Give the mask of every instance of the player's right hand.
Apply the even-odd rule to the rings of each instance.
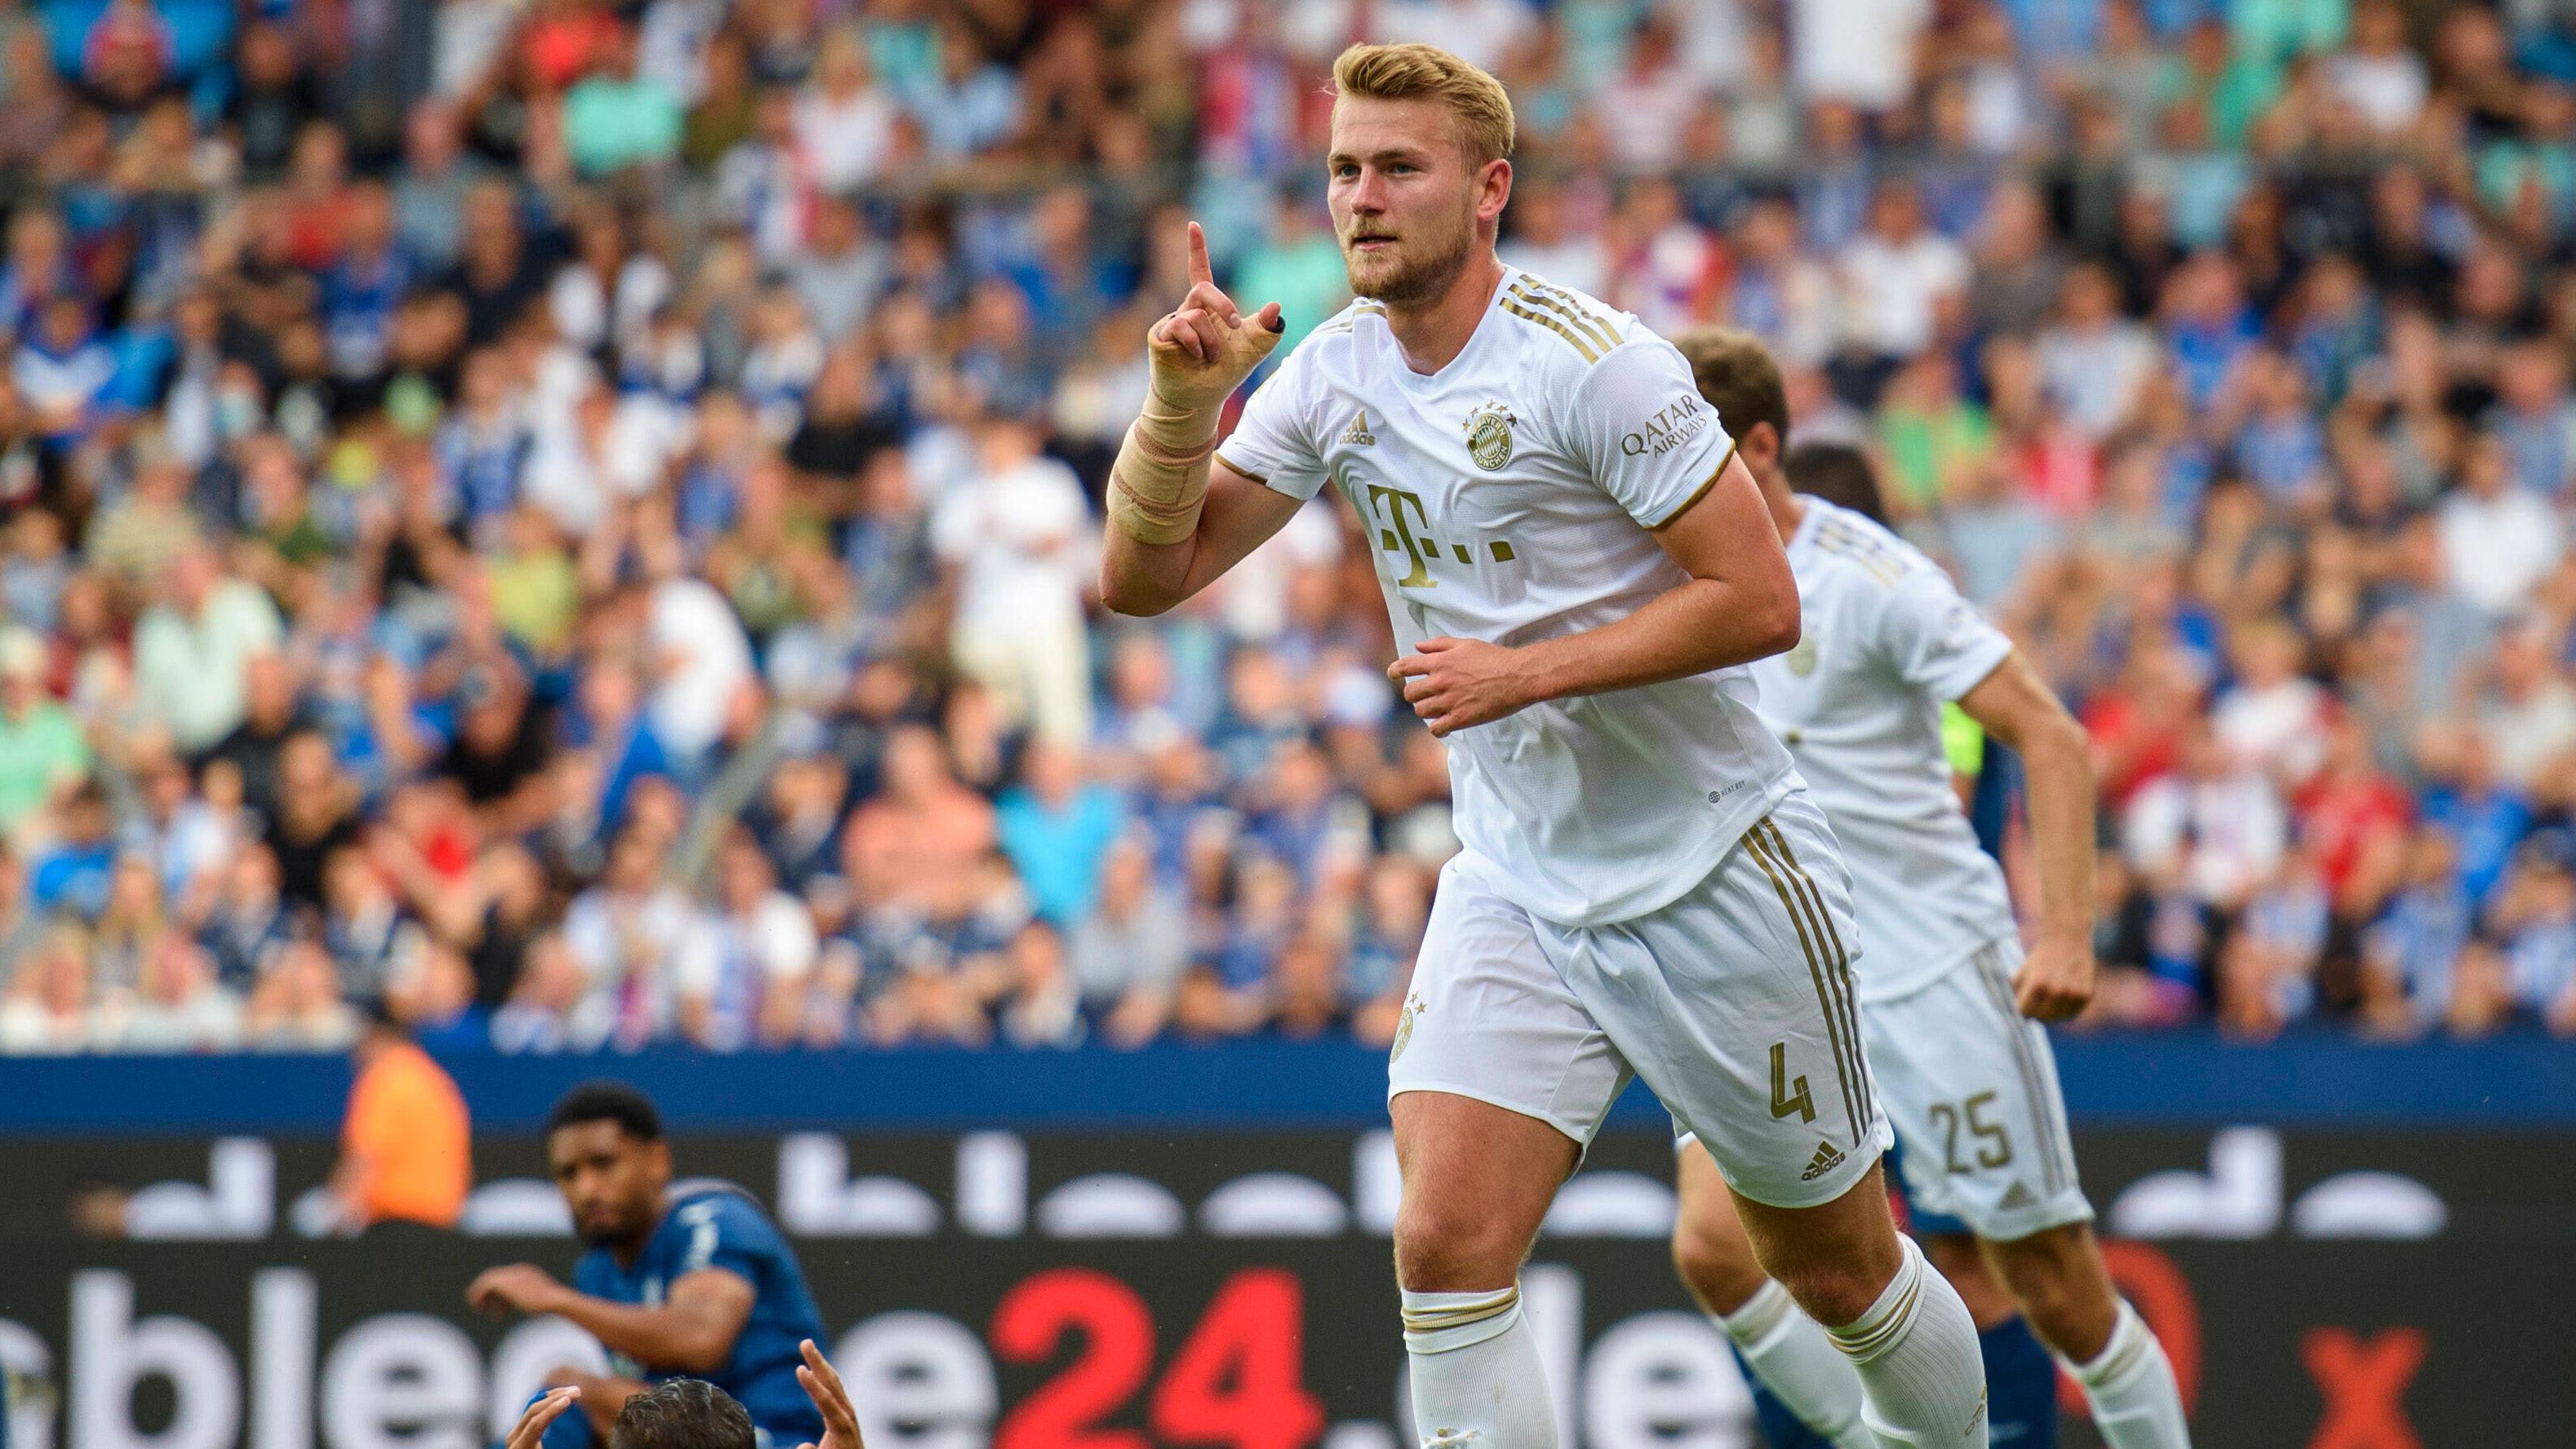
[[[1278,303],[1268,303],[1248,319],[1214,282],[1203,232],[1198,222],[1189,223],[1191,290],[1178,309],[1155,322],[1147,334],[1154,396],[1176,411],[1187,413],[1217,408],[1276,347],[1284,330]]]
[[[2056,938],[2043,934],[2031,947],[2013,983],[2020,1014],[2037,1021],[2062,1021],[2080,1014],[2091,1001],[2096,990],[2096,963],[2089,938]]]
[[[566,1386],[551,1389],[530,1403],[505,1440],[505,1449],[538,1449],[548,1425],[577,1402],[582,1393],[578,1387]]]
[[[804,1444],[800,1449],[864,1449],[852,1405],[841,1378],[811,1339],[805,1339],[799,1346],[804,1362],[796,1371],[798,1381],[815,1405],[825,1424],[825,1432],[820,1444]]]
[[[521,1263],[486,1270],[470,1284],[465,1294],[470,1308],[498,1317],[513,1311],[534,1315],[550,1312],[568,1291],[545,1271],[531,1264]]]

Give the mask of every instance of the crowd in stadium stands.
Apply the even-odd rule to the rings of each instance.
[[[2565,532],[2576,479],[2576,9],[2558,0],[1557,0],[12,0],[0,14],[0,520],[0,1052],[341,1049],[381,1010],[434,1047],[515,1052],[1073,1042],[1392,1032],[1450,834],[1444,754],[1391,691],[1377,538],[1321,500],[1202,600],[1154,622],[1107,616],[1093,587],[1105,469],[1144,392],[1143,329],[1186,291],[1185,218],[1198,217],[1234,296],[1283,303],[1292,344],[1344,301],[1321,185],[1329,58],[1351,39],[1434,38],[1507,78],[1522,125],[1505,258],[1669,328],[1709,319],[1757,330],[1787,364],[1794,437],[1869,449],[1895,519],[2040,661],[2096,739],[2102,820],[2099,1025],[2211,1021],[2248,1038],[2313,1021],[2380,1037],[2576,1023],[2576,567]],[[2012,768],[1997,754],[1978,788],[2008,800]]]

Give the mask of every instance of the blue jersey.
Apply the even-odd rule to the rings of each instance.
[[[746,1194],[726,1183],[682,1184],[634,1265],[622,1267],[608,1248],[592,1247],[576,1264],[573,1283],[579,1291],[616,1302],[654,1306],[664,1303],[670,1283],[708,1267],[732,1272],[753,1285],[754,1305],[722,1369],[703,1375],[686,1375],[612,1355],[611,1372],[649,1384],[676,1377],[701,1376],[738,1400],[769,1441],[784,1447],[821,1439],[824,1425],[795,1377],[801,1339],[825,1340],[818,1314],[792,1250],[762,1209]]]

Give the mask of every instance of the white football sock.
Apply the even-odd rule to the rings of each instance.
[[[1860,1423],[1864,1393],[1859,1376],[1849,1359],[1836,1349],[1822,1327],[1804,1313],[1779,1283],[1766,1280],[1761,1290],[1733,1313],[1713,1316],[1736,1345],[1747,1364],[1780,1401],[1808,1427],[1840,1449],[1877,1449],[1874,1439]]]
[[[2111,1336],[2100,1353],[2089,1364],[2066,1364],[2083,1389],[2099,1432],[2110,1449],[2188,1449],[2190,1438],[2176,1380],[2165,1351],[2133,1307],[2123,1298]]]
[[[1558,1449],[1557,1427],[1535,1339],[1523,1317],[1516,1285],[1492,1292],[1401,1292],[1415,1428],[1425,1449]]]
[[[1864,1390],[1863,1424],[1889,1449],[1980,1449],[1988,1445],[1986,1388],[1978,1331],[1956,1289],[1930,1267],[1911,1237],[1897,1235],[1903,1258],[1898,1270],[1875,1303],[1855,1322],[1826,1330],[1828,1338],[1853,1362]]]

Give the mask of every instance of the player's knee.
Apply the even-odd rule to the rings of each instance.
[[[1496,1288],[1510,1284],[1528,1245],[1526,1235],[1518,1235],[1495,1214],[1473,1211],[1474,1204],[1442,1202],[1408,1197],[1399,1211],[1393,1234],[1398,1281],[1402,1287],[1421,1292],[1472,1291]]]
[[[1884,1290],[1891,1274],[1875,1271],[1878,1265],[1860,1259],[1835,1256],[1802,1261],[1773,1273],[1808,1316],[1829,1327],[1853,1323],[1865,1315]]]
[[[2117,1313],[2114,1292],[2091,1247],[2090,1236],[2079,1224],[2049,1230],[2020,1241],[1998,1245],[1997,1264],[2036,1332],[2055,1349],[2080,1358],[2107,1338]]]
[[[1740,1235],[1712,1229],[1687,1211],[1678,1217],[1670,1246],[1677,1273],[1706,1311],[1719,1314],[1731,1313],[1749,1301],[1767,1279]]]

